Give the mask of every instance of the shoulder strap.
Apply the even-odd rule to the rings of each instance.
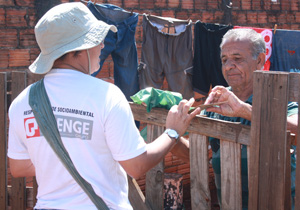
[[[44,86],[44,79],[42,79],[32,85],[29,95],[29,104],[33,111],[36,120],[42,133],[65,167],[89,197],[91,200],[99,210],[109,210],[109,209],[103,200],[94,191],[91,185],[84,179],[81,176],[76,169],[69,155],[62,142],[60,134],[57,127],[57,122],[52,110],[51,104]]]

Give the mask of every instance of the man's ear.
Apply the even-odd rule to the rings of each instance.
[[[261,53],[258,55],[257,62],[257,70],[262,70],[265,63],[266,54],[265,53]]]

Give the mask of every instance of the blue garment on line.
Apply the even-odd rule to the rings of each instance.
[[[115,84],[119,87],[129,101],[131,101],[130,97],[139,91],[139,87],[137,67],[138,65],[137,51],[135,37],[135,32],[138,21],[138,13],[129,12],[117,6],[110,4],[95,4],[91,2],[88,2],[87,6],[97,19],[111,25],[115,25],[118,29],[117,33],[109,31],[104,41],[105,48],[102,49],[100,57],[100,69],[96,72],[91,75],[96,76],[101,70],[104,62],[107,57],[111,54],[114,64],[114,80]]]
[[[293,30],[289,30],[277,29],[275,34],[273,35],[272,46],[272,54],[270,58],[271,65],[270,70],[278,71],[293,72],[297,72],[300,68],[300,42],[299,44],[300,36],[300,31]]]

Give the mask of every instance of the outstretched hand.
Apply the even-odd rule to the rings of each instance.
[[[242,117],[246,119],[249,119],[249,113],[250,115],[250,120],[251,118],[251,105],[247,104],[239,99],[233,92],[222,86],[215,86],[212,90],[205,102],[204,104],[210,104],[228,101],[226,103],[216,106],[205,109],[209,112],[215,112],[225,116],[234,117]]]
[[[166,121],[166,128],[170,128],[176,130],[179,135],[182,136],[185,132],[191,121],[197,114],[200,114],[200,108],[195,109],[192,113],[188,113],[195,100],[196,99],[192,98],[188,101],[184,99],[178,104],[180,105],[174,105],[169,111]]]

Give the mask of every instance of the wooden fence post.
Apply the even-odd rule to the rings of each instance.
[[[190,133],[189,137],[190,145],[190,169],[191,191],[191,201],[192,209],[203,209],[207,210],[211,209],[211,198],[209,186],[209,168],[208,145],[208,137],[203,135]]]
[[[7,185],[7,77],[6,73],[0,73],[0,126],[0,209],[5,210],[7,209],[8,200]]]
[[[221,201],[223,210],[232,210],[230,209],[238,210],[242,210],[242,195],[241,172],[241,148],[240,144],[226,141],[224,140],[220,140],[220,151],[221,173]]]
[[[11,180],[12,190],[12,197],[13,201],[10,205],[12,209],[21,210],[26,209],[26,179],[24,178],[13,178],[13,176]],[[23,91],[26,86],[26,72],[12,72],[11,77],[11,100],[15,99],[21,91]]]
[[[286,157],[286,119],[288,98],[289,78],[288,73],[282,72],[270,72],[256,71],[254,74],[254,90],[251,132],[251,142],[249,168],[249,209],[252,210],[256,209],[261,210],[267,209],[278,210],[284,209],[285,193],[285,179],[286,173],[285,169]]]
[[[295,196],[295,209],[300,209],[300,164],[299,157],[298,155],[298,160],[296,163],[296,178],[295,185],[296,183]],[[295,72],[294,76],[293,73],[292,76],[296,79],[291,81],[291,82],[295,81],[295,85],[292,87],[296,88],[296,90],[295,92],[299,94],[295,95],[296,101],[300,106],[300,92],[299,88],[300,80],[300,74],[298,73],[296,74]],[[298,114],[298,121],[297,138],[297,142],[300,142],[300,125],[299,127],[300,121],[300,114]],[[298,144],[297,150],[297,154],[299,154],[300,153],[299,146]],[[298,110],[299,112],[299,107]]]
[[[146,173],[146,188],[145,192],[146,196],[146,201],[150,204],[152,209],[159,210],[163,210],[164,208],[163,190],[164,184],[164,161],[161,161],[160,163]],[[147,138],[148,142],[152,142],[153,141],[164,132],[164,127],[159,126],[155,125],[147,124]]]

